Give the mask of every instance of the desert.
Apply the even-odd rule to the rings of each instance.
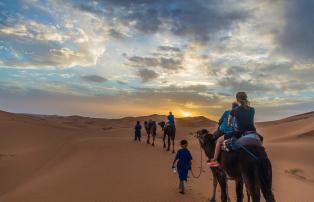
[[[133,138],[134,134],[133,127],[137,119],[143,121],[149,119],[159,121],[164,120],[166,116],[156,115],[118,119],[104,119],[75,116],[66,117],[56,116],[40,116],[16,114],[1,111],[0,115],[1,145],[0,173],[1,177],[0,190],[0,201],[9,202],[28,201],[32,202],[51,201],[174,201],[206,201],[210,194],[212,177],[206,164],[207,159],[203,157],[203,168],[201,177],[195,180],[191,175],[188,181],[188,189],[187,194],[183,196],[178,194],[176,176],[170,169],[175,154],[163,150],[160,127],[158,128],[156,146],[146,145],[144,132],[142,142],[134,142]],[[265,146],[273,166],[273,191],[278,201],[310,201],[314,195],[313,190],[314,184],[313,146],[314,112],[308,113],[275,121],[257,123],[258,131],[264,136]],[[196,130],[206,128],[211,131],[215,129],[217,123],[204,117],[177,118],[176,150],[178,147],[178,140],[185,138],[190,142],[190,149],[193,156],[193,168],[197,173],[200,165],[200,146],[194,135]],[[230,199],[235,200],[234,182],[229,181]]]

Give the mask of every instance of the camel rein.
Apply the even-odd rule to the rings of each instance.
[[[191,167],[191,173],[194,178],[199,178],[201,176],[202,172],[203,159],[202,158],[202,149],[200,145],[201,160],[201,166],[199,167],[200,171],[199,169],[199,174],[197,175],[195,175],[192,169]]]

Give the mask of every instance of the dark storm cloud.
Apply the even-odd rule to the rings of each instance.
[[[81,2],[81,4],[75,6],[84,11],[96,14],[109,19],[116,19],[126,25],[132,25],[135,29],[145,33],[154,33],[160,30],[167,30],[177,35],[187,37],[193,41],[202,42],[208,42],[212,36],[221,31],[230,29],[240,21],[245,20],[249,15],[249,11],[239,3],[233,4],[228,1],[213,0],[209,1],[205,0],[193,1],[174,0],[170,1],[162,0],[151,1],[145,0],[132,1],[120,0],[94,0],[98,4],[85,3]]]
[[[282,32],[278,35],[279,47],[279,51],[293,58],[301,60],[305,60],[314,61],[314,1],[308,0],[293,0],[289,1],[285,1],[285,19],[286,23]]]
[[[129,57],[128,60],[130,62],[130,66],[139,67],[159,67],[165,70],[173,71],[178,70],[183,68],[181,63],[181,59],[180,58],[176,59],[175,58],[157,57],[147,57],[135,56],[131,56],[133,57]]]
[[[116,39],[125,39],[127,36],[120,32],[114,29],[110,29],[109,32],[110,36]]]
[[[181,52],[181,49],[176,47],[168,46],[159,46],[158,49],[160,51],[164,51],[169,52],[167,51],[172,52]]]
[[[84,76],[80,76],[80,78],[86,81],[91,82],[101,83],[107,81],[107,79],[101,76],[95,75],[82,75]]]
[[[140,69],[138,72],[138,74],[141,78],[143,82],[147,82],[152,80],[158,78],[159,75],[154,71],[149,69]]]

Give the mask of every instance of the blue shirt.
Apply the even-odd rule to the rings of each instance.
[[[228,124],[228,120],[230,113],[229,109],[228,111],[227,109],[223,114],[219,121],[219,129],[223,134],[227,134],[228,133],[233,132],[236,124],[236,122],[235,117],[232,122],[232,127],[229,127]]]
[[[177,164],[177,168],[180,180],[187,180],[188,174],[188,172],[190,168],[191,167],[190,162],[192,159],[191,153],[190,153],[188,149],[182,149],[184,148],[180,149],[179,149],[176,155],[175,160],[179,160]]]
[[[169,115],[168,117],[168,121],[170,125],[174,125],[175,124],[174,121],[174,115]]]
[[[190,162],[192,159],[192,157],[190,151],[187,149],[179,149],[176,155],[175,159],[178,160],[179,160],[177,165],[178,169],[189,169],[190,167]]]

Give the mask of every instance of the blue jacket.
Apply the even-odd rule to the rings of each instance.
[[[168,121],[170,125],[174,125],[175,124],[174,121],[174,116],[173,115],[169,115],[168,117]]]
[[[226,110],[222,116],[219,121],[219,129],[222,133],[226,134],[234,131],[235,127],[236,127],[236,123],[235,118],[233,118],[232,125],[232,127],[229,127],[228,124],[228,118],[230,114],[230,111],[228,110]]]

